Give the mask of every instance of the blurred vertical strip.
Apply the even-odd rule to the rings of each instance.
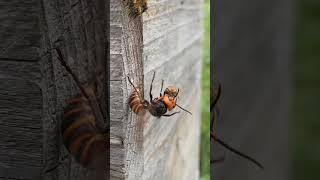
[[[312,0],[297,0],[297,12],[296,35],[295,33],[296,41],[295,46],[296,50],[295,54],[294,71],[294,76],[293,80],[294,84],[293,109],[292,107],[293,131],[292,145],[293,151],[293,160],[292,179],[296,180],[305,179],[320,179],[320,175],[318,171],[320,166],[320,141],[319,137],[320,121],[319,122],[320,113],[319,109],[320,105],[320,53],[320,2]]]
[[[203,54],[202,75],[201,90],[202,88],[201,97],[201,113],[202,111],[201,118],[202,119],[201,126],[201,160],[200,164],[201,172],[201,180],[210,180],[210,142],[209,138],[210,124],[209,119],[210,121],[210,109],[209,111],[210,103],[210,70],[211,66],[210,61],[210,50],[211,52],[210,43],[210,0],[204,0],[204,22],[204,34],[203,49],[204,47]]]
[[[291,54],[293,45],[294,2],[290,0],[267,1],[259,0],[255,1],[245,0],[241,1],[222,0],[214,2],[215,12],[213,26],[214,40],[212,48],[214,67],[214,75],[211,70],[211,80],[216,74],[222,86],[222,95],[219,103],[220,111],[219,119],[215,121],[215,129],[219,136],[234,147],[257,159],[265,166],[265,170],[261,171],[245,160],[224,150],[221,146],[214,144],[211,150],[215,157],[226,156],[224,161],[211,167],[211,172],[214,172],[214,178],[211,173],[211,179],[231,180],[235,179],[256,180],[284,180],[289,179],[289,142],[289,100],[291,92],[290,75]]]
[[[110,0],[106,1],[105,0],[104,8],[105,6],[106,21],[105,19],[106,37],[106,42],[105,46],[106,56],[106,68],[105,66],[106,72],[106,93],[105,91],[106,97],[106,114],[107,124],[106,128],[107,134],[111,135],[110,128],[110,103],[110,88],[111,90],[110,83],[111,70],[110,65],[110,50],[111,52],[110,45]],[[110,177],[111,166],[110,165],[110,156],[111,148],[110,139],[106,142],[109,144],[109,148],[106,155],[107,155],[107,161],[108,159],[107,165],[106,176],[109,177]]]

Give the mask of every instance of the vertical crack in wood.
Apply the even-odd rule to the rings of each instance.
[[[124,64],[124,77],[128,74],[130,78],[132,78],[135,84],[139,89],[143,90],[143,83],[144,79],[143,72],[143,62],[142,58],[143,44],[142,17],[140,16],[134,19],[129,16],[129,10],[126,6],[122,6],[122,20],[123,28],[122,47]],[[125,142],[126,164],[125,163],[126,170],[125,175],[126,179],[130,179],[135,180],[141,179],[143,171],[143,117],[139,117],[134,114],[130,110],[127,116],[126,129],[126,144]],[[127,78],[124,78],[124,93],[124,102],[126,109],[130,109],[128,108],[127,100],[130,95],[132,91],[132,88],[127,81]]]

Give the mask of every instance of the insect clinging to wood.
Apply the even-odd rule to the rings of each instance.
[[[237,150],[231,146],[224,142],[224,141],[217,137],[214,131],[214,123],[215,119],[217,116],[217,110],[216,105],[218,101],[221,96],[221,87],[220,83],[217,83],[218,88],[217,89],[215,93],[213,89],[210,90],[211,96],[211,101],[212,101],[210,105],[211,116],[210,129],[210,139],[211,141],[215,141],[222,146],[232,152],[248,160],[256,165],[260,168],[263,169],[263,165],[253,158]],[[220,162],[224,160],[224,158],[221,158],[217,159],[211,160],[211,163],[215,163]]]
[[[129,10],[129,15],[133,18],[135,18],[141,15],[146,11],[148,7],[147,4],[147,0],[124,0],[126,4],[126,6]]]
[[[160,92],[160,96],[153,99],[152,90],[152,86],[155,76],[155,71],[154,71],[152,79],[150,86],[149,97],[150,95],[150,101],[145,100],[141,95],[140,91],[134,86],[128,75],[128,79],[131,85],[133,86],[134,90],[131,94],[128,102],[133,112],[137,114],[143,114],[147,111],[146,110],[150,112],[151,115],[158,117],[164,116],[168,117],[173,115],[179,113],[179,111],[171,114],[166,114],[167,112],[172,110],[177,106],[184,111],[192,115],[192,113],[184,108],[177,104],[177,97],[179,93],[179,89],[173,86],[168,86],[162,94],[163,86],[164,81],[162,81]]]
[[[71,69],[67,64],[64,59],[61,50],[58,48],[56,48],[58,59],[61,64],[65,69],[72,77],[76,84],[79,88],[81,92],[69,100],[67,102],[67,106],[64,110],[64,117],[61,128],[63,137],[64,144],[70,153],[83,167],[97,169],[104,168],[107,160],[106,157],[106,153],[109,148],[109,136],[107,132],[103,121],[104,117],[97,100],[95,90],[92,83],[86,87],[82,86],[77,76],[73,73]]]

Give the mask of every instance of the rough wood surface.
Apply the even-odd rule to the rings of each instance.
[[[53,179],[65,180],[74,179],[94,179],[94,172],[88,171],[80,167],[70,156],[62,143],[60,128],[63,108],[66,104],[65,100],[78,93],[78,89],[56,59],[56,52],[51,48],[59,46],[62,50],[67,61],[83,83],[95,75],[95,68],[98,63],[102,66],[101,71],[105,73],[106,51],[106,41],[105,25],[106,19],[104,1],[57,1],[37,0],[25,1],[18,0],[8,1],[0,1],[0,16],[2,24],[0,30],[1,49],[0,54],[0,130],[1,134],[0,143],[0,179],[28,179],[32,180]],[[102,106],[106,106],[104,101],[106,80],[102,78],[98,88]]]
[[[150,0],[148,12],[143,17],[143,23],[144,53],[143,51],[144,65],[145,85],[144,89],[145,94],[149,94],[149,88],[152,76],[152,70],[156,70],[156,77],[153,86],[153,96],[159,96],[161,80],[164,79],[164,86],[173,85],[180,88],[180,93],[178,103],[192,112],[192,116],[184,112],[177,108],[173,111],[182,111],[177,116],[156,118],[154,117],[148,117],[144,128],[144,170],[143,179],[199,179],[199,147],[200,141],[199,137],[200,129],[200,73],[202,56],[202,1],[184,0],[185,1],[171,0],[160,1]],[[148,99],[150,97],[144,96]]]
[[[0,1],[0,18],[1,22],[0,35],[1,44],[0,57],[0,145],[0,179],[40,179],[44,157],[42,153],[43,147],[42,107],[43,105],[42,100],[41,79],[40,68],[37,60],[39,57],[37,51],[40,43],[39,39],[40,35],[39,24],[37,18],[40,11],[40,2],[33,0],[26,2],[18,0],[12,1]]]
[[[199,105],[202,34],[201,1],[150,1],[148,15],[134,19],[128,17],[129,11],[120,0],[110,0],[110,47],[111,65],[110,80],[110,111],[111,137],[122,137],[123,142],[115,141],[111,144],[111,171],[112,179],[198,179],[199,136],[200,110]],[[105,28],[106,14],[106,1],[65,0],[61,1],[55,0],[27,1],[15,0],[1,2],[2,7],[0,11],[3,24],[0,37],[2,41],[0,56],[0,102],[0,126],[1,133],[0,146],[0,179],[50,179],[69,180],[95,179],[96,172],[82,168],[68,153],[62,142],[60,127],[66,101],[80,91],[57,60],[57,56],[53,48],[60,47],[67,62],[82,82],[87,82],[95,75],[98,66],[102,72],[106,72],[106,50],[108,33]],[[129,75],[137,87],[148,92],[152,69],[157,71],[154,87],[154,96],[158,95],[158,91],[160,79],[165,79],[165,85],[175,85],[181,89],[179,104],[193,112],[192,116],[185,113],[169,118],[138,117],[129,110],[127,101],[132,89],[125,75]],[[107,108],[106,96],[108,89],[106,79],[107,72],[99,82],[98,95],[102,105]]]
[[[142,138],[143,129],[138,122],[142,120],[130,112],[127,100],[132,90],[132,88],[126,76],[128,75],[139,88],[143,87],[142,80],[143,80],[142,57],[142,26],[141,17],[134,19],[128,16],[129,14],[129,10],[122,1],[112,0],[110,7],[110,62],[111,76],[110,80],[111,86],[110,96],[111,108],[110,112],[111,122],[111,136],[121,137],[123,140],[123,144],[111,144],[111,175],[112,179],[140,179],[143,169]]]
[[[111,156],[112,160],[111,165],[113,179],[198,179],[199,173],[199,147],[200,101],[199,97],[202,42],[202,1],[186,0],[182,1],[174,0],[157,1],[153,0],[148,1],[148,12],[134,20],[128,18],[128,10],[118,0],[111,0],[111,28],[110,38],[111,50],[111,103],[111,134],[124,137],[124,145],[112,148]],[[155,118],[148,115],[139,118],[132,113],[127,104],[127,97],[133,91],[125,76],[130,76],[136,86],[143,89],[145,99],[149,100],[149,88],[153,70],[157,72],[153,92],[154,97],[159,96],[161,78],[165,80],[165,86],[174,85],[180,88],[181,92],[179,99],[179,104],[193,112],[192,116],[183,112],[178,115],[167,118]]]
[[[105,107],[106,102],[104,97],[107,90],[105,77],[107,76],[105,68],[107,60],[106,57],[106,29],[105,2],[101,0],[97,1],[50,1],[43,0],[42,5],[43,18],[41,29],[42,34],[41,43],[41,57],[40,62],[41,66],[41,70],[44,75],[43,81],[44,113],[44,150],[45,162],[44,179],[95,179],[96,172],[81,167],[68,153],[62,142],[60,130],[63,109],[66,105],[66,100],[79,93],[79,89],[57,60],[57,56],[52,47],[60,47],[67,62],[79,78],[82,83],[86,83],[96,76],[99,71],[106,74],[100,79],[98,79],[98,96],[102,107]]]

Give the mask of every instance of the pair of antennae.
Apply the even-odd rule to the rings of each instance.
[[[182,107],[178,104],[176,103],[177,106],[184,111],[190,114],[191,116],[192,114],[192,113],[186,109]],[[176,95],[175,94],[175,99],[178,95],[179,93],[179,89],[178,87],[178,91]]]
[[[180,106],[181,105],[176,104],[179,108],[188,113],[191,115],[193,114],[189,111]]]

